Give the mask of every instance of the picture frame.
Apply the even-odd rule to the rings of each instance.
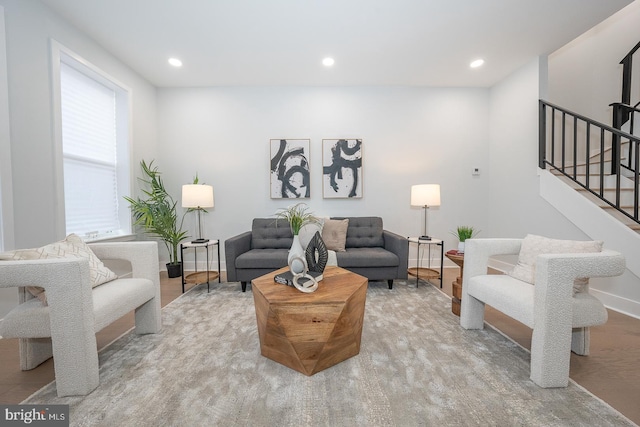
[[[270,139],[270,198],[275,199],[298,198],[310,198],[310,164],[309,160],[310,148],[310,139],[283,139]]]
[[[332,198],[347,198],[351,199],[362,198],[363,194],[362,165],[362,139],[323,139],[322,143],[323,161],[323,198],[327,199]]]

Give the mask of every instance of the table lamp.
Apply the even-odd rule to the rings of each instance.
[[[440,206],[440,184],[422,184],[420,185],[412,185],[411,190],[411,206],[420,207],[424,207],[424,232],[420,239],[427,240],[431,240],[431,237],[427,233],[427,208],[434,206]]]
[[[188,184],[182,186],[182,207],[197,210],[198,226],[198,238],[191,243],[205,243],[210,240],[202,238],[202,234],[201,213],[204,208],[210,208],[214,207],[214,197],[213,188],[211,185],[197,184]]]

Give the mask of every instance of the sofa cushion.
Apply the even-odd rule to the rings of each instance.
[[[534,319],[534,286],[528,283],[513,278],[507,275],[497,275],[481,275],[470,278],[468,282],[465,282],[466,292],[470,295],[494,307],[500,307],[500,311],[515,319],[533,329]]]
[[[381,247],[369,248],[352,248],[348,247],[345,252],[337,252],[337,262],[339,266],[344,268],[357,267],[397,267],[400,261],[397,255]]]
[[[377,247],[384,247],[383,228],[383,222],[381,217],[349,217],[349,224],[347,232],[346,243],[346,248]]]
[[[332,250],[337,252],[341,252],[345,251],[346,240],[349,223],[349,219],[325,219],[322,234],[322,238],[328,250]]]
[[[74,234],[70,234],[63,240],[39,248],[16,250],[4,253],[0,255],[0,259],[9,260],[32,260],[62,258],[86,258],[89,262],[91,285],[94,287],[116,279],[118,276],[108,268],[104,264],[100,259],[98,259],[88,245],[78,236]],[[30,286],[26,289],[46,305],[46,295],[43,288],[36,286]]]
[[[603,241],[579,241],[551,239],[546,237],[529,234],[523,239],[517,263],[513,270],[507,274],[515,278],[531,284],[535,284],[535,273],[536,259],[538,255],[547,254],[580,253],[594,253],[602,251]],[[588,283],[588,279],[584,278],[577,278],[574,282],[574,292],[582,292]]]
[[[113,281],[106,286],[101,286],[94,289],[92,295],[95,320],[94,332],[98,332],[111,323],[155,296],[155,285],[151,280],[139,278],[127,278]],[[28,337],[39,338],[51,336],[50,317],[50,308],[41,304],[37,299],[32,299],[17,306],[6,315],[0,327],[4,337]]]
[[[251,245],[252,249],[289,249],[293,242],[293,235],[290,228],[289,223],[285,220],[270,218],[255,218],[252,224],[252,240]]]
[[[239,269],[276,269],[284,267],[288,265],[288,248],[286,249],[252,249],[238,256],[235,262],[235,267]]]

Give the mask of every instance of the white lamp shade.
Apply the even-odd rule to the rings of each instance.
[[[182,185],[182,207],[189,208],[209,208],[214,207],[214,196],[213,187],[210,185],[192,184]]]
[[[411,190],[411,206],[416,206],[422,207],[426,206],[430,207],[435,206],[440,206],[441,202],[440,197],[440,184],[422,184],[420,185],[412,185]]]

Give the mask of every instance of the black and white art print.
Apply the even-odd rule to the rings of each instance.
[[[323,198],[361,198],[363,193],[362,189],[363,185],[362,180],[362,139],[324,139],[322,144],[323,156]]]
[[[271,198],[277,199],[284,198],[310,198],[310,170],[309,161],[310,139],[270,139],[270,192]]]

